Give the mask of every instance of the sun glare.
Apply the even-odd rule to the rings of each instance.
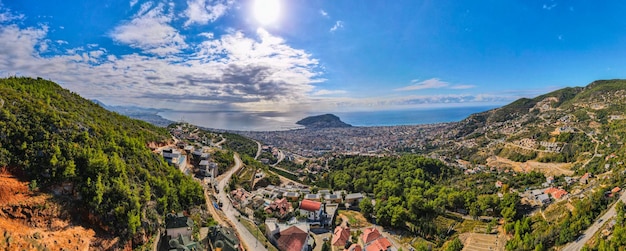
[[[262,25],[268,25],[274,23],[278,20],[280,13],[280,0],[254,0],[253,11],[254,11],[254,15],[257,21]]]

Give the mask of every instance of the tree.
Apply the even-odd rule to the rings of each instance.
[[[457,237],[456,237],[449,243],[446,249],[446,251],[460,251],[462,250],[464,246],[460,239]]]
[[[359,204],[359,207],[364,217],[368,219],[372,219],[371,218],[374,208],[370,198],[366,197],[364,199],[363,198]]]
[[[331,247],[328,241],[327,241],[323,243],[322,247],[322,251],[331,251]]]
[[[517,213],[515,208],[511,206],[506,206],[508,207],[503,208],[501,212],[501,214],[507,223],[513,220],[514,220]]]

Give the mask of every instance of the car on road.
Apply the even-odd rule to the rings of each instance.
[[[575,241],[576,242],[577,242],[583,239],[585,235],[583,234],[579,236]]]

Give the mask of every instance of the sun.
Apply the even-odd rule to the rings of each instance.
[[[275,23],[279,19],[281,7],[280,0],[254,0],[253,7],[254,16],[257,21],[262,25],[267,25]]]

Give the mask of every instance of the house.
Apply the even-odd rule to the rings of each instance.
[[[351,246],[346,249],[343,250],[345,251],[362,251],[361,245],[357,244],[352,244]]]
[[[304,197],[304,199],[309,200],[320,201],[321,203],[321,196],[318,194],[306,194]]]
[[[330,194],[330,190],[324,189],[320,190],[319,189],[318,194],[319,194],[323,197],[324,196]]]
[[[284,194],[283,192],[283,197],[290,201],[297,201],[299,199],[300,195],[298,192],[285,192]]]
[[[502,181],[497,180],[495,184],[496,188],[501,188],[503,185]]]
[[[614,196],[621,191],[621,188],[619,187],[614,187],[611,191],[609,197],[613,197]]]
[[[339,204],[335,203],[325,203],[324,206],[324,222],[322,222],[323,225],[328,226],[332,226],[334,222],[334,220],[337,214],[339,206]]]
[[[166,249],[171,250],[202,250],[200,244],[192,240],[192,233],[194,225],[192,218],[187,217],[181,213],[176,214],[170,213],[166,215],[165,224],[166,222],[166,231],[165,235],[162,239],[161,245],[166,247]]]
[[[337,226],[334,231],[332,237],[331,244],[332,246],[341,247],[345,247],[346,243],[350,240],[351,235],[350,234],[350,228],[346,226]]]
[[[390,241],[386,238],[382,237],[365,246],[365,250],[368,251],[376,251],[387,250],[391,250],[392,245]]]
[[[540,202],[543,205],[549,204],[551,201],[551,200],[548,194],[542,194],[535,197],[535,200]]]
[[[179,166],[184,160],[184,158],[179,150],[173,149],[164,149],[162,152],[163,158],[170,164],[175,166]]]
[[[203,150],[197,149],[193,152],[193,155],[196,160],[197,159],[204,160],[208,160],[210,158],[210,154],[209,153],[205,153]]]
[[[217,177],[218,173],[218,167],[217,163],[211,162],[207,160],[201,160],[198,166],[199,166],[200,172],[203,176],[208,177]]]
[[[308,240],[309,236],[307,232],[305,232],[296,226],[292,226],[280,232],[279,236],[276,241],[277,246],[279,250],[284,251],[308,251]]]
[[[346,203],[346,207],[350,207],[357,206],[364,197],[365,196],[361,193],[352,193],[346,195],[344,201]]]
[[[364,244],[364,250],[368,251],[372,251],[389,250],[393,247],[391,243],[387,238],[383,237],[377,229],[373,227],[369,227],[371,228],[366,228],[363,232],[361,239]]]
[[[238,251],[242,250],[239,240],[237,238],[233,229],[226,227],[219,226],[215,226],[210,228],[208,239],[209,241],[210,250],[234,251]]]
[[[266,213],[275,215],[276,217],[280,219],[284,219],[289,213],[293,211],[293,209],[290,202],[288,202],[286,198],[281,198],[283,199],[277,199],[270,203],[271,204],[263,209]]]
[[[372,227],[371,227],[364,229],[361,237],[364,244],[366,245],[379,238],[383,236],[379,232],[376,228]]]
[[[305,199],[301,201],[300,205],[300,209],[301,215],[305,215],[306,216],[308,221],[320,221],[322,217],[323,212],[322,211],[322,206],[321,202],[317,201],[309,200]]]
[[[194,147],[191,145],[187,145],[183,148],[187,153],[188,154],[189,154],[194,151]]]
[[[348,193],[344,190],[337,190],[333,192],[335,193],[333,194],[336,194],[343,198],[344,195]]]
[[[591,178],[591,174],[589,173],[585,173],[579,180],[580,184],[588,184],[588,179]]]
[[[242,208],[246,206],[249,202],[249,200],[248,199],[252,197],[252,194],[248,192],[244,189],[243,188],[239,188],[237,189],[230,192],[230,193],[232,200],[233,206],[236,208]]]
[[[309,249],[309,224],[302,222],[290,222],[286,224],[280,224],[276,218],[268,218],[265,222],[266,235],[269,241],[281,251],[305,251]]]
[[[557,199],[557,200],[562,198],[564,195],[568,194],[568,192],[560,188],[551,187],[545,190],[545,194],[550,194],[553,198]]]
[[[613,193],[617,193],[621,191],[621,188],[619,187],[615,187],[610,191]]]
[[[177,238],[179,235],[190,236],[192,235],[192,231],[194,224],[192,219],[186,216],[181,212],[176,214],[170,213],[166,215],[165,224],[166,222],[166,235],[171,238]]]
[[[334,194],[328,194],[324,196],[324,201],[327,203],[342,203],[342,199],[340,195]]]

